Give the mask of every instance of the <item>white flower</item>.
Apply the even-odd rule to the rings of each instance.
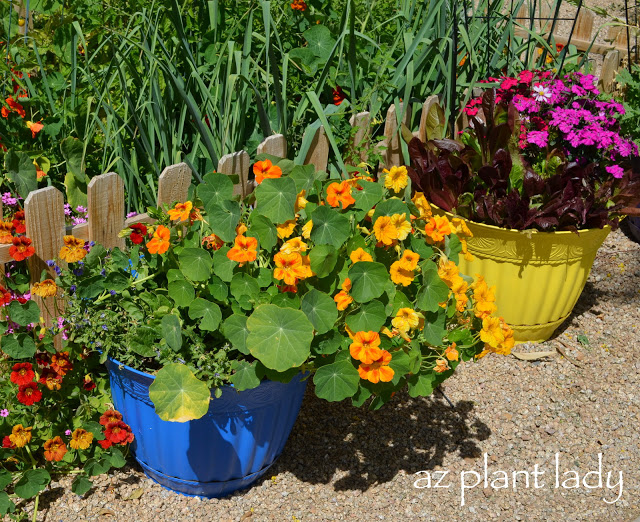
[[[536,101],[541,102],[547,102],[551,98],[552,94],[549,88],[540,84],[536,84],[533,88],[533,93],[534,91],[533,97]]]

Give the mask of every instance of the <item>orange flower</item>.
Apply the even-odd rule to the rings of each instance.
[[[383,355],[383,350],[379,349],[380,343],[380,337],[377,332],[369,331],[368,332],[360,331],[355,334],[352,344],[350,346],[350,354],[353,358],[361,361],[362,363],[369,364],[379,360]]]
[[[7,99],[6,97],[6,102],[13,111],[18,113],[22,118],[25,118],[26,114],[26,113],[22,105],[12,98],[8,97]]]
[[[474,309],[476,317],[483,319],[490,316],[497,311],[497,307],[495,304],[495,297],[494,293],[496,288],[495,286],[489,287],[482,275],[476,275],[477,281],[471,286],[474,291],[473,297],[475,302]]]
[[[330,184],[327,188],[327,195],[326,202],[332,207],[337,207],[341,204],[343,209],[346,209],[350,205],[355,203],[355,199],[351,195],[351,186],[349,182],[345,180],[340,183],[335,182]]]
[[[353,301],[353,299],[348,293],[344,291],[340,291],[334,298],[338,310],[341,311],[345,310]]]
[[[350,279],[349,278],[345,278],[344,282],[342,283],[341,288],[343,291],[348,292],[351,290],[352,284]]]
[[[244,235],[246,231],[247,233],[248,227],[242,222],[240,222],[236,227],[235,229],[236,235]]]
[[[9,435],[9,439],[15,446],[19,448],[23,447],[31,441],[32,435],[32,427],[25,427],[21,424],[13,426],[11,435]]]
[[[63,378],[57,372],[50,368],[43,368],[41,376],[38,382],[44,385],[48,390],[52,391],[60,389]]]
[[[32,134],[32,138],[35,138],[38,133],[44,128],[43,124],[39,122],[36,123],[29,121],[26,122],[27,127],[31,130]]]
[[[2,106],[0,110],[0,115],[4,118],[8,118],[9,112],[9,110],[4,106]]]
[[[379,216],[374,223],[374,231],[377,241],[382,243],[387,246],[392,244],[397,239],[398,231],[392,221],[392,218],[388,216]]]
[[[44,456],[47,461],[54,461],[58,462],[62,460],[67,452],[67,448],[64,442],[60,436],[57,436],[52,439],[47,440],[44,444]]]
[[[459,353],[457,349],[456,348],[456,343],[452,343],[449,347],[446,348],[445,353],[446,358],[450,361],[458,361],[459,359]]]
[[[310,239],[310,235],[312,230],[313,224],[312,220],[309,220],[302,228],[302,237],[306,239]]]
[[[198,208],[194,208],[191,212],[189,216],[189,221],[191,226],[196,221],[203,221],[203,219],[199,209]]]
[[[407,270],[404,266],[402,261],[396,261],[391,265],[390,269],[390,273],[391,279],[395,284],[399,284],[403,286],[407,286],[410,285],[414,278],[414,274],[412,270]]]
[[[282,171],[280,167],[273,165],[270,160],[265,160],[263,161],[259,161],[254,164],[253,169],[254,174],[256,183],[259,184],[265,179],[271,179],[280,178],[282,175]]]
[[[354,264],[361,261],[365,261],[372,262],[373,260],[372,256],[362,248],[355,249],[350,255],[350,259]]]
[[[8,221],[6,222],[0,220],[0,244],[12,244],[12,234],[14,226],[12,222]]]
[[[148,249],[151,254],[162,254],[166,253],[170,246],[170,230],[166,227],[160,224],[155,231],[152,238],[146,245]]]
[[[214,234],[212,234],[203,238],[202,243],[205,248],[215,251],[219,249],[224,245],[224,241],[220,238]]]
[[[407,332],[410,330],[416,329],[420,323],[420,318],[419,314],[412,309],[404,307],[406,308],[400,308],[397,313],[395,318],[392,321],[392,325],[400,332]]]
[[[308,202],[306,198],[305,199],[306,194],[306,190],[302,190],[297,196],[295,205],[294,210],[297,214],[301,209],[305,209]]]
[[[424,219],[429,219],[433,216],[431,207],[422,192],[416,192],[412,199],[412,201],[420,212],[420,217]]]
[[[32,242],[29,238],[22,236],[18,237],[12,237],[12,245],[9,249],[9,253],[12,258],[17,261],[22,261],[35,254],[35,250],[33,246],[31,246]]]
[[[176,221],[185,221],[189,219],[193,205],[191,201],[188,201],[184,203],[177,203],[174,208],[168,211],[168,214],[171,220]]]
[[[433,216],[428,222],[425,227],[425,234],[427,237],[429,243],[435,243],[443,241],[445,236],[450,235],[452,231],[451,225],[446,216]]]
[[[297,285],[297,280],[306,276],[306,271],[303,266],[301,254],[295,252],[290,254],[286,254],[279,252],[274,256],[274,260],[276,267],[274,270],[274,277],[278,280],[284,280],[285,285]]]
[[[52,355],[50,363],[51,368],[61,376],[65,375],[69,372],[73,370],[73,365],[70,360],[68,351],[64,351]]]
[[[234,247],[227,252],[227,257],[231,260],[241,263],[248,262],[253,262],[257,257],[257,250],[258,242],[256,238],[239,235],[235,237]]]
[[[403,252],[402,258],[400,260],[402,268],[409,270],[415,270],[418,262],[420,258],[419,254],[418,254],[408,249]]]
[[[292,235],[295,229],[296,225],[296,220],[292,219],[276,226],[278,238],[285,239]]]
[[[411,222],[406,220],[406,214],[402,213],[403,214],[395,214],[391,216],[391,221],[393,225],[396,229],[396,239],[403,241],[408,236],[412,229]]]
[[[93,439],[93,434],[81,428],[77,428],[73,433],[70,443],[71,448],[76,449],[85,449],[89,448]]]
[[[438,373],[442,373],[450,369],[449,365],[447,360],[443,359],[438,359],[434,368],[434,371]]]
[[[64,244],[59,253],[60,258],[70,263],[76,262],[82,260],[87,255],[87,251],[84,248],[84,241],[76,238],[72,235],[67,235],[63,237]]]
[[[311,270],[310,263],[310,256],[308,255],[306,256],[302,256],[302,266],[304,274],[301,278],[301,279],[305,279],[313,276],[316,274]]]
[[[51,279],[47,279],[41,282],[37,282],[32,286],[31,293],[37,295],[41,297],[51,297],[56,295],[57,291],[57,286],[55,282]]]
[[[391,354],[385,350],[381,350],[381,357],[369,364],[364,363],[360,364],[358,371],[360,378],[367,380],[373,383],[384,382],[390,382],[393,378],[394,374],[394,370],[388,366],[392,358]]]
[[[296,237],[291,239],[284,243],[280,249],[280,253],[281,252],[285,254],[290,254],[296,252],[300,253],[301,252],[306,252],[307,248],[307,244],[299,237]]]
[[[117,422],[122,420],[122,414],[115,410],[111,409],[105,411],[100,418],[99,421],[100,424],[106,427],[109,424],[113,422]]]
[[[292,10],[305,11],[307,8],[307,4],[302,0],[294,0],[291,4],[291,8]]]

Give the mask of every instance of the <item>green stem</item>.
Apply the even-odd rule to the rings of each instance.
[[[34,511],[33,515],[32,522],[37,522],[37,516],[38,508],[40,493],[38,493],[35,498],[34,505]]]

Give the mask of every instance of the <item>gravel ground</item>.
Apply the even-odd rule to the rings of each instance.
[[[134,466],[96,480],[96,485],[83,499],[68,492],[68,482],[53,483],[43,499],[40,520],[55,521],[97,520],[209,520],[213,521],[436,520],[548,520],[631,521],[640,516],[640,439],[637,432],[640,412],[640,329],[640,247],[616,230],[600,249],[588,282],[571,318],[563,325],[554,339],[539,345],[520,345],[516,351],[555,351],[553,355],[532,362],[494,355],[464,366],[443,388],[455,407],[451,408],[442,395],[417,400],[401,394],[379,412],[359,411],[344,403],[328,403],[315,398],[309,389],[286,449],[269,473],[252,488],[223,499],[203,500],[177,495],[150,481]],[[598,454],[602,455],[603,487],[592,473],[584,485],[585,473],[598,469]],[[527,489],[524,473],[517,476],[517,488],[513,487],[513,471],[529,471],[530,484]],[[487,464],[488,487],[483,486],[485,453]],[[462,506],[461,481],[468,485]],[[559,464],[559,487],[555,487],[557,457]],[[427,470],[433,480],[428,489]],[[623,477],[622,493],[619,497],[621,472]]]

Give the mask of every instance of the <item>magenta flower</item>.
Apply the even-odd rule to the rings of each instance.
[[[624,174],[624,169],[621,167],[617,165],[611,165],[613,166],[608,166],[604,169],[615,178],[622,178]]]
[[[527,135],[527,142],[536,145],[542,148],[547,147],[549,135],[548,131],[530,131]]]

